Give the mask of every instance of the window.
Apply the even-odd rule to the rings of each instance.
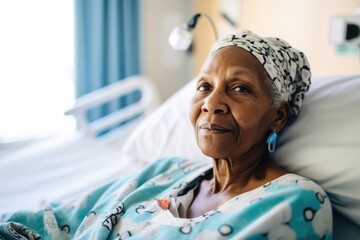
[[[0,0],[0,126],[0,142],[4,142],[44,137],[57,133],[73,131],[75,127],[74,119],[68,116],[64,116],[63,112],[72,106],[74,102],[74,8],[74,2],[70,0],[57,1],[53,0]]]

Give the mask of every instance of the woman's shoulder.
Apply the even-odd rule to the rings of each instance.
[[[291,187],[300,191],[308,191],[319,192],[325,194],[326,194],[322,187],[320,186],[314,181],[308,178],[296,174],[290,173],[288,173],[281,176],[266,184],[264,185],[266,186],[270,186],[271,184],[275,184],[280,185],[284,187],[287,186]]]
[[[305,177],[294,174],[286,174],[265,185],[264,184],[264,189],[270,196],[274,195],[276,197],[282,198],[292,210],[291,210],[293,217],[297,219],[297,221],[310,223],[315,231],[320,235],[324,235],[331,234],[332,230],[332,213],[331,204],[328,196],[324,190],[315,182]]]
[[[326,201],[330,201],[325,191],[315,182],[305,177],[290,173],[288,173],[277,178],[263,185],[263,188],[266,193],[277,195],[283,195],[294,200],[299,200],[303,202],[305,198],[306,199],[311,199],[322,204]]]
[[[246,213],[248,219],[253,219],[254,223],[259,224],[248,236],[259,236],[265,232],[269,236],[273,234],[285,234],[286,239],[293,239],[288,236],[292,236],[297,239],[316,239],[318,238],[331,239],[332,233],[332,213],[329,199],[325,192],[320,186],[310,179],[294,174],[285,174],[244,195],[239,197],[240,203],[236,206],[243,206],[243,209],[238,213],[242,214]],[[235,200],[234,204],[238,204]]]

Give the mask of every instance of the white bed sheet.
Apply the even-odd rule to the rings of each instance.
[[[68,139],[55,139],[49,142],[31,145],[26,148],[9,155],[0,160],[0,174],[1,178],[0,191],[0,208],[1,212],[6,212],[18,210],[35,210],[42,207],[51,202],[61,202],[66,201],[91,190],[108,182],[113,179],[120,177],[125,177],[141,167],[136,161],[135,157],[130,157],[111,144],[100,144],[92,139],[87,138],[83,139]],[[71,149],[76,149],[76,151],[71,151]]]

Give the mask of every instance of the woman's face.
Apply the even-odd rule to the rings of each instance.
[[[195,93],[190,104],[190,118],[194,127],[197,143],[204,154],[213,158],[238,158],[245,154],[256,154],[260,151],[264,151],[265,141],[265,134],[271,130],[273,121],[276,115],[276,110],[270,106],[270,94],[265,81],[265,71],[259,61],[248,52],[238,47],[232,46],[228,46],[219,50],[205,62],[200,72]]]

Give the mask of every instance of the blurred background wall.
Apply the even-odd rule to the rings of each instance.
[[[143,14],[142,22],[143,26],[142,36],[143,46],[142,52],[143,56],[142,66],[144,74],[154,81],[159,90],[159,93],[162,100],[166,99],[191,79],[193,74],[193,62],[194,56],[188,52],[180,52],[172,49],[168,42],[169,35],[173,28],[186,21],[194,14],[194,7],[193,0],[170,1],[166,0],[143,0],[142,10]]]
[[[272,37],[273,36],[282,38],[287,41],[293,46],[303,51],[309,59],[311,65],[313,76],[318,76],[344,74],[360,73],[360,56],[357,54],[349,55],[337,54],[335,46],[331,45],[329,41],[329,24],[331,16],[340,15],[353,15],[355,10],[360,7],[360,0],[335,0],[331,1],[325,0],[238,0],[196,0],[196,11],[206,13],[211,16],[215,20],[220,36],[243,29],[248,29],[262,36]],[[194,49],[195,67],[194,71],[197,72],[206,57],[206,53],[213,42],[213,38],[203,37],[200,36],[212,36],[211,28],[204,28],[200,29],[196,29],[197,33],[196,40],[196,48]],[[224,12],[235,19],[237,26],[231,26],[223,17]]]

